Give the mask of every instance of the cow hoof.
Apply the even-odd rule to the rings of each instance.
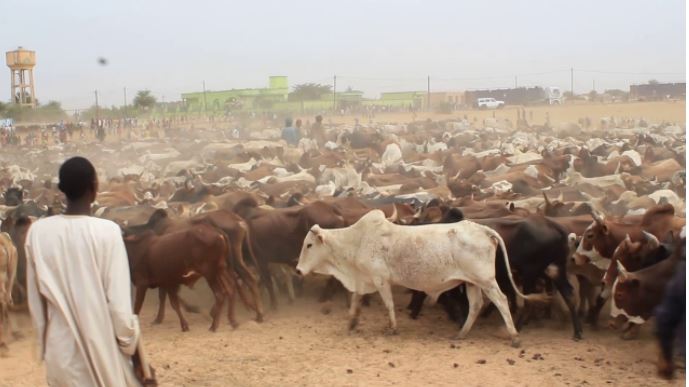
[[[521,342],[519,338],[517,337],[513,337],[511,341],[511,346],[514,348],[519,348],[521,346]]]
[[[326,305],[321,308],[321,313],[324,315],[329,315],[331,312],[331,307],[330,305]]]
[[[575,341],[579,341],[583,339],[582,334],[580,333],[575,333],[573,337],[574,342]]]
[[[3,343],[1,344],[0,345],[0,358],[5,358],[9,356],[9,349],[7,345],[8,344]]]
[[[158,325],[162,324],[162,319],[154,319],[156,320],[152,321],[151,325]]]
[[[259,314],[260,315],[257,315],[255,320],[257,323],[261,323],[265,320],[264,319],[263,315]]]
[[[398,332],[396,328],[386,328],[383,333],[387,336],[394,336],[398,335]]]
[[[236,329],[240,326],[239,325],[236,321],[230,321],[230,326],[231,324],[232,329]]]
[[[185,332],[189,331],[189,326],[187,325],[182,325],[181,330],[183,331],[181,332]]]
[[[211,326],[209,329],[210,332],[215,332],[217,331],[217,327]]]

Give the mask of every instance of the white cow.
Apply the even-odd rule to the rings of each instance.
[[[469,332],[479,312],[483,302],[482,292],[494,303],[503,317],[514,346],[519,346],[518,334],[513,324],[506,297],[499,288],[495,275],[495,260],[497,245],[501,247],[507,268],[509,263],[504,242],[497,232],[485,226],[468,221],[451,224],[438,224],[419,226],[401,226],[389,222],[382,211],[375,210],[368,213],[352,226],[346,228],[325,230],[316,225],[311,228],[304,241],[296,271],[303,276],[312,272],[334,276],[353,294],[350,309],[350,331],[358,324],[361,296],[378,291],[389,313],[391,333],[395,333],[397,328],[391,286],[398,285],[425,292],[435,303],[440,294],[465,282],[470,306],[467,319],[457,338],[464,338]],[[518,295],[525,299],[542,301],[548,298],[541,294],[524,296],[517,288],[508,269],[511,283]]]

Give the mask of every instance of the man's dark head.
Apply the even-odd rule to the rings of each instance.
[[[86,199],[93,203],[95,199],[98,187],[97,175],[94,167],[86,158],[80,157],[73,157],[64,162],[60,168],[59,173],[59,183],[58,187],[66,196],[69,201],[74,201]]]
[[[320,123],[321,121],[322,123],[323,117],[320,115],[319,115],[315,117],[316,121],[316,122]]]

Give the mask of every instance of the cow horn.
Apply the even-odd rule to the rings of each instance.
[[[615,262],[617,263],[617,267],[619,272],[619,276],[621,280],[626,280],[628,277],[628,272],[622,263],[618,260]]]
[[[562,203],[563,201],[564,203],[564,196],[562,191],[561,190],[557,200]]]
[[[593,219],[598,223],[603,224],[604,222],[604,216],[597,211],[593,211],[592,214]]]
[[[546,191],[542,191],[542,194],[544,198],[545,202],[546,205],[548,206],[552,205],[551,204],[548,197],[545,192]]]
[[[660,245],[660,243],[656,237],[652,234],[646,231],[642,231],[644,238],[649,245],[653,248],[654,248]]]

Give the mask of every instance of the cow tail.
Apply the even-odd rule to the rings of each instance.
[[[551,297],[545,294],[537,293],[526,295],[521,292],[517,286],[513,278],[506,248],[503,238],[494,230],[487,227],[486,228],[492,238],[495,239],[500,247],[505,263],[506,270],[511,284],[517,295],[522,298],[529,301],[542,302],[550,302]]]
[[[250,227],[247,226],[245,229],[245,233],[242,244],[244,249],[245,248],[248,255],[257,273],[260,273],[261,271],[258,261],[252,247],[251,238]],[[253,277],[253,273],[248,273],[251,274]]]

